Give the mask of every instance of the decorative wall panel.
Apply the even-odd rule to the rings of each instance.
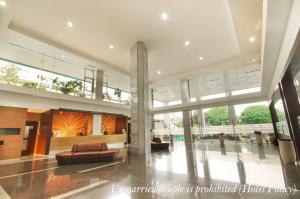
[[[75,112],[59,111],[55,111],[53,117],[52,130],[53,136],[58,137],[81,136],[79,135],[91,135],[92,133],[92,125],[93,121],[92,114],[90,113]]]
[[[104,134],[105,130],[108,134],[115,134],[116,132],[116,115],[113,115],[106,114],[102,115],[102,131]]]

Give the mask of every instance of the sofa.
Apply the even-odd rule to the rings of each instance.
[[[169,143],[165,142],[163,143],[160,138],[154,137],[152,140],[151,145],[151,149],[152,151],[163,150],[169,150]]]
[[[84,163],[90,163],[95,162],[110,161],[114,160],[116,156],[119,152],[117,149],[108,149],[107,144],[105,143],[82,143],[80,144],[74,144],[71,150],[72,151],[59,152],[61,153],[56,154],[56,157],[58,164],[65,164]]]

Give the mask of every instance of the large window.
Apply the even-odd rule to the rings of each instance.
[[[256,102],[258,103],[243,104],[235,105],[234,107],[237,123],[235,127],[235,132],[238,137],[238,141],[250,143],[255,142],[255,136],[254,132],[257,131],[261,132],[262,134],[263,141],[269,142],[276,138],[275,137],[275,136],[272,124],[271,116],[269,111],[268,102]]]
[[[173,82],[169,82],[165,83],[165,85],[158,87],[153,88],[153,107],[155,108],[167,106],[182,104],[181,95],[181,88],[180,81],[175,81]]]
[[[8,84],[13,85],[24,87],[37,89],[43,91],[62,93],[70,95],[79,96],[85,96],[83,92],[83,86],[84,84],[82,80],[63,75],[43,70],[35,68],[25,65],[19,63],[15,63],[7,60],[0,60],[0,83]]]
[[[154,115],[154,125],[153,134],[158,137],[160,137],[164,140],[169,141],[170,139],[170,135],[172,135],[174,141],[183,141],[184,139],[183,120],[182,112],[174,112],[172,113],[160,114]]]

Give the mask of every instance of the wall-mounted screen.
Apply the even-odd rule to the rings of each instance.
[[[20,135],[20,128],[0,128],[0,136],[3,135],[1,136],[5,135],[3,136],[10,135]]]

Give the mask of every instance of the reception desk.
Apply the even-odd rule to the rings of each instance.
[[[78,143],[85,143],[98,142],[110,144],[118,143],[122,143],[126,142],[126,134],[111,134],[113,135],[109,135],[89,136],[83,136],[63,137],[53,137],[51,138],[50,151],[54,151],[66,149],[71,149],[72,145]]]

